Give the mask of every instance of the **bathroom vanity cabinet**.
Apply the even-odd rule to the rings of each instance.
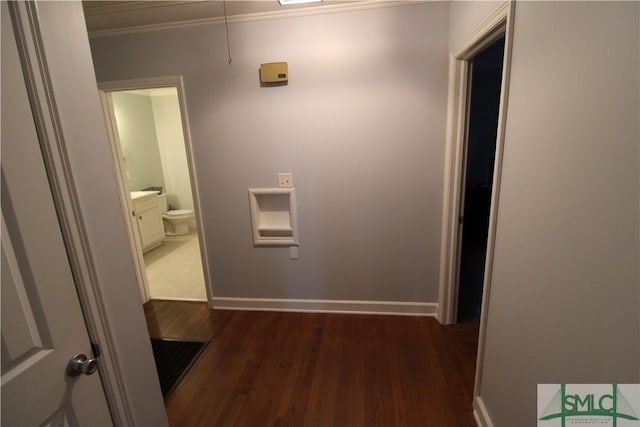
[[[148,191],[139,191],[130,193],[133,201],[137,227],[141,242],[143,253],[155,248],[161,244],[165,236],[162,218],[162,214],[157,200],[158,196],[156,192]]]

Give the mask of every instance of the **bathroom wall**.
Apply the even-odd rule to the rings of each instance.
[[[213,295],[228,297],[437,302],[448,69],[448,3],[431,2],[358,11],[230,24],[229,38],[233,63],[229,66],[224,25],[210,25],[91,39],[92,51],[98,81],[173,75],[184,77],[205,239],[213,274]],[[247,188],[275,186],[277,172],[293,172],[297,192],[300,242],[299,260],[290,260],[288,248],[253,248]],[[258,76],[260,62],[289,61],[290,82],[284,87],[260,87]]]
[[[184,142],[182,123],[177,95],[177,91],[173,89],[173,95],[163,95],[168,89],[162,89],[162,95],[152,94],[151,101],[159,151],[162,162],[162,167],[168,203],[175,209],[194,209],[186,152]]]
[[[162,168],[151,101],[148,96],[119,92],[114,92],[112,96],[118,129],[119,138],[125,160],[126,168],[128,172],[128,181],[129,189],[133,191],[153,186],[165,186]]]

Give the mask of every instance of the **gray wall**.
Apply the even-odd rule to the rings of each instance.
[[[454,51],[458,44],[461,42],[472,32],[505,1],[456,1],[450,1],[450,12],[449,45],[450,50]]]
[[[519,2],[516,8],[510,95],[492,285],[488,311],[486,345],[480,395],[495,426],[536,425],[536,383],[640,383],[639,238],[639,75],[639,3],[585,3]]]
[[[448,3],[430,3],[353,12],[233,24],[229,27],[233,65],[228,65],[224,25],[214,25],[93,39],[91,44],[98,81],[183,74],[184,78],[205,233],[213,272],[214,296],[339,299],[436,302],[439,266],[448,61]],[[300,260],[291,261],[286,248],[254,248],[252,244],[247,187],[275,187],[277,172],[293,172],[297,191],[300,235]],[[260,62],[289,61],[289,86],[261,88],[257,79]]]
[[[127,182],[131,191],[139,190],[153,186],[164,186],[163,171],[151,100],[149,96],[120,92],[113,92],[112,97],[120,142],[128,173]]]

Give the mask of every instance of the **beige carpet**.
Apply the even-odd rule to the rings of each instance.
[[[207,301],[197,232],[192,230],[189,235],[181,236],[167,236],[160,246],[144,255],[145,266],[150,290],[150,298],[155,299],[192,300]]]

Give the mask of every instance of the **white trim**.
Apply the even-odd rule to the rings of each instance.
[[[452,170],[453,144],[449,143],[453,138],[453,132],[456,130],[453,123],[456,85],[455,86],[456,66],[456,61],[450,54],[449,63],[448,89],[446,129],[445,142],[444,176],[442,225],[440,260],[439,283],[439,304],[437,316],[437,320],[442,324],[448,324],[452,323],[450,316],[451,310],[446,311],[444,307],[449,307],[452,296],[447,286],[449,282],[448,277],[450,267],[448,261],[450,258],[448,242],[449,236],[448,231],[450,226],[449,223],[453,216],[450,210],[451,203],[450,198],[452,194]]]
[[[463,177],[466,145],[468,89],[471,64],[468,60],[506,31],[513,8],[508,1],[501,5],[475,30],[454,49],[454,53],[450,56],[448,109],[447,116],[447,139],[445,153],[445,176],[443,194],[443,231],[441,240],[440,278],[439,289],[439,320],[445,324],[453,324],[456,320],[458,283],[459,225],[457,220],[459,216],[463,191]],[[499,116],[498,135],[494,173],[494,185],[492,195],[492,217],[495,217],[493,202],[499,191],[499,181],[501,166],[503,139],[504,112],[506,96],[508,89],[508,64],[510,60],[507,50],[507,43],[511,42],[509,37],[505,40],[505,65],[503,69],[503,85]],[[487,246],[487,262],[493,257],[493,246]],[[492,230],[491,223],[489,232],[495,232],[495,225]],[[494,242],[490,234],[489,243]]]
[[[189,0],[181,0],[177,1],[147,2],[110,1],[102,2],[90,2],[83,6],[85,14],[88,16],[93,16],[105,14],[120,13],[143,9],[146,10],[157,8],[162,8],[187,4],[199,3],[203,0],[187,1]]]
[[[504,32],[502,29],[508,17],[511,6],[511,2],[505,1],[473,31],[454,48],[453,55],[456,59],[467,60],[473,57],[493,41],[496,37]]]
[[[142,78],[111,81],[97,82],[99,90],[107,92],[118,91],[141,90],[175,87],[182,81],[182,76],[178,75],[173,76],[150,77]]]
[[[499,200],[509,88],[510,68],[513,39],[513,22],[515,10],[515,2],[504,2],[486,20],[456,47],[451,57],[450,68],[449,99],[447,125],[447,138],[443,208],[443,229],[441,245],[441,261],[440,288],[438,320],[446,324],[455,323],[458,286],[459,225],[456,220],[459,216],[461,195],[464,183],[462,178],[464,163],[467,125],[466,116],[468,112],[468,78],[471,65],[470,59],[504,33],[505,41],[500,102],[499,108],[493,182],[484,277],[483,291],[474,387],[474,414],[480,425],[491,425],[479,395],[481,386],[487,323],[489,308]]]
[[[213,309],[261,311],[329,313],[368,314],[391,315],[430,316],[436,316],[438,303],[399,302],[393,301],[371,301],[337,300],[295,299],[245,298],[224,297],[213,297]]]
[[[366,0],[364,1],[332,5],[325,5],[308,8],[284,10],[280,11],[254,13],[231,16],[226,17],[229,24],[299,17],[348,12],[419,4],[433,1],[435,0],[390,1]],[[204,18],[155,24],[149,24],[120,28],[89,31],[89,38],[103,37],[175,29],[187,28],[204,25],[221,24],[225,23],[225,17],[212,17],[208,18]]]
[[[188,302],[192,302],[207,303],[207,299],[193,298],[183,298],[179,297],[177,298],[173,297],[169,298],[165,298],[159,297],[157,298],[153,297],[155,298],[150,298],[150,301],[175,301]]]
[[[98,82],[98,87],[102,97],[107,93],[115,91],[149,89],[172,87],[176,87],[180,109],[184,140],[193,198],[196,225],[196,230],[200,244],[200,249],[202,265],[208,304],[211,309],[212,305],[213,285],[211,280],[209,260],[202,216],[200,206],[200,193],[196,177],[195,163],[192,146],[190,128],[188,118],[186,97],[183,80],[182,76],[165,76],[161,77],[154,77],[114,81]],[[114,145],[113,134],[110,134],[110,141]],[[131,217],[127,215],[127,222],[132,223]]]
[[[443,232],[441,238],[441,249],[439,295],[439,320],[444,324],[454,324],[457,310],[457,280],[459,261],[458,257],[459,233],[459,224],[457,219],[460,215],[461,197],[465,156],[466,120],[467,109],[461,107],[466,105],[467,100],[469,67],[466,63],[451,56],[450,61],[449,89],[447,123],[447,145],[445,151],[445,166],[443,212]]]
[[[479,427],[493,427],[494,425],[490,418],[483,401],[480,396],[475,396],[473,403],[473,415],[476,422]]]
[[[487,323],[493,268],[493,264],[497,227],[497,215],[499,207],[499,201],[504,149],[506,124],[507,118],[511,62],[514,26],[515,1],[504,5],[505,35],[505,41],[501,90],[497,135],[497,142],[495,154],[493,186],[487,246],[487,253],[485,267],[481,314],[474,386],[474,396],[479,396],[482,377]]]

